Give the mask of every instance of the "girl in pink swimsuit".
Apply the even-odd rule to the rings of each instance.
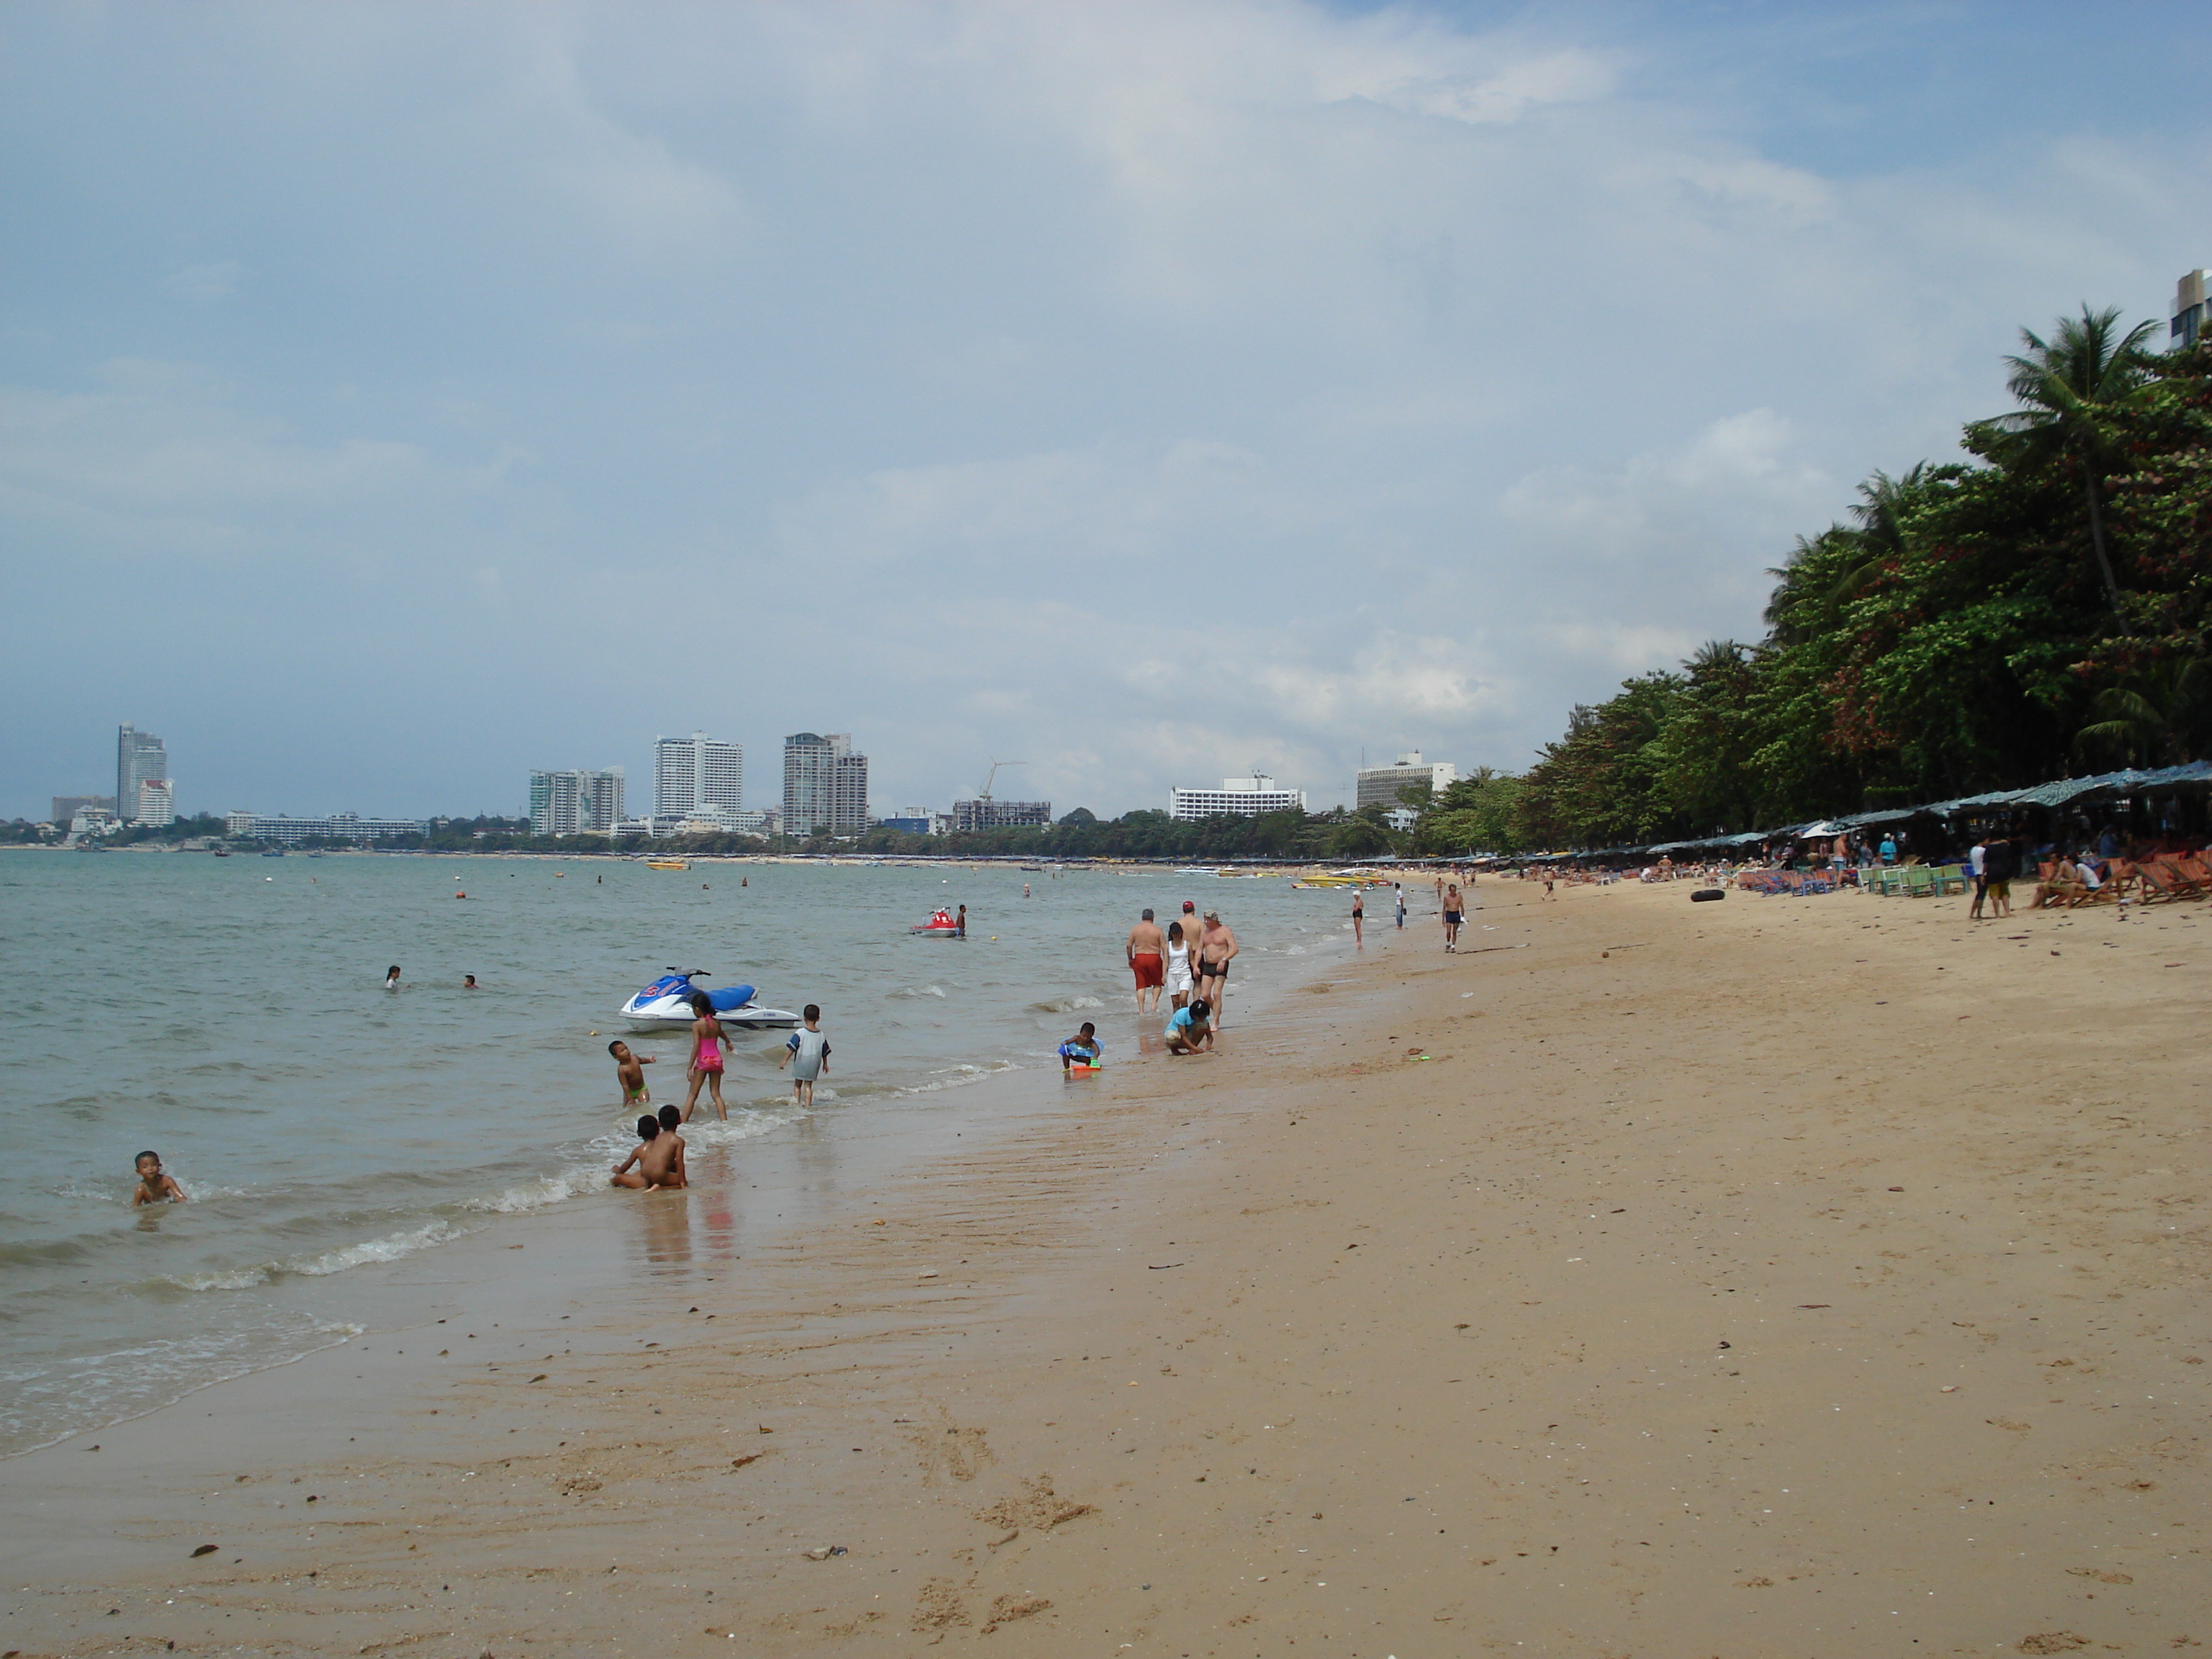
[[[703,995],[694,998],[693,1007],[698,1016],[691,1028],[695,1046],[690,1073],[690,1090],[683,1110],[683,1121],[690,1121],[702,1083],[707,1083],[719,1120],[726,1121],[726,1111],[721,1088],[724,1068],[723,1050],[731,1047],[729,1038],[714,1014],[711,1005]]]

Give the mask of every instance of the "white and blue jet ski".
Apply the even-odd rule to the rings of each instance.
[[[749,1030],[794,1029],[802,1023],[799,1014],[763,1006],[756,1001],[756,988],[745,983],[712,990],[693,986],[692,979],[708,976],[706,970],[670,969],[664,975],[635,994],[617,1012],[635,1030],[688,1029],[698,1017],[693,1006],[694,997],[706,995],[718,1019],[726,1027]]]

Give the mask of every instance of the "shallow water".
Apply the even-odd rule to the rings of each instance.
[[[1344,949],[1349,897],[1267,878],[710,864],[662,873],[625,860],[24,853],[0,856],[0,993],[17,1014],[0,1039],[0,1127],[13,1153],[0,1230],[0,1454],[151,1409],[210,1382],[290,1359],[347,1335],[343,1277],[601,1190],[610,1165],[634,1143],[605,1046],[617,1035],[659,1060],[647,1070],[656,1102],[684,1098],[684,1034],[627,1034],[613,1011],[667,963],[715,969],[709,984],[752,981],[772,1006],[820,1003],[835,1052],[810,1128],[834,1127],[840,1105],[895,1103],[1014,1067],[1054,1065],[1054,1046],[1086,1017],[1099,1023],[1109,1065],[1128,1059],[1135,1027],[1120,940],[1144,905],[1170,917],[1186,896],[1221,908],[1244,946],[1231,989],[1262,990],[1308,956]],[[687,1131],[695,1155],[735,1174],[749,1143],[794,1123],[776,1033],[733,1034],[726,1125],[704,1105]],[[152,1147],[196,1201],[132,1212],[132,1155]],[[966,942],[908,939],[906,926],[962,902],[971,908]],[[393,962],[408,988],[380,988]]]

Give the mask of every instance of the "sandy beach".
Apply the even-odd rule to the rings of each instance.
[[[789,1152],[804,1215],[735,1218],[715,1192],[614,1197],[459,1244],[393,1274],[408,1315],[358,1340],[0,1466],[8,1652],[832,1655],[986,1642],[1000,1654],[1698,1656],[2163,1652],[2212,1644],[2207,1468],[2206,1156],[2199,978],[2212,963],[2202,909],[2078,910],[1969,925],[1963,900],[1756,899],[1692,906],[1687,886],[1562,889],[1484,880],[1458,957],[1421,914],[1403,936],[1370,921],[1365,955],[1228,1031],[1220,1053],[1185,1060],[1117,1051],[1095,1082],[1020,1073],[975,1086],[1028,1091],[1012,1129],[978,1109],[817,1179]]]

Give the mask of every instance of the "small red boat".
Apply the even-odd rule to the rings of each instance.
[[[965,937],[959,922],[946,910],[940,908],[925,923],[909,928],[910,936],[927,938],[957,939]]]

